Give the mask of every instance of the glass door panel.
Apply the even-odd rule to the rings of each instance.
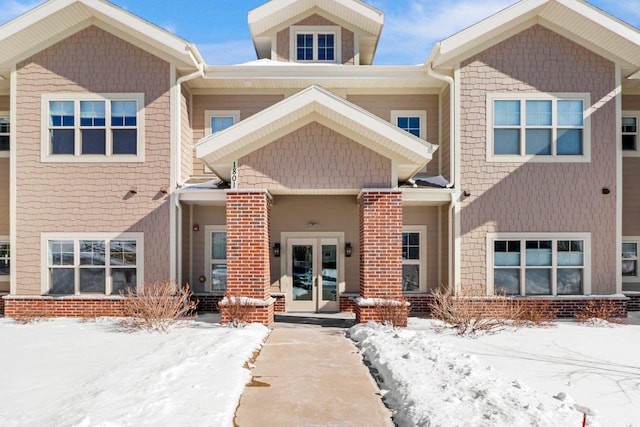
[[[322,301],[337,301],[337,245],[326,245],[322,244]]]
[[[292,301],[313,301],[313,296],[314,273],[313,270],[313,245],[292,245]]]

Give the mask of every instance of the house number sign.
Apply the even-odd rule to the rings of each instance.
[[[231,189],[237,189],[237,177],[238,179],[237,172],[237,161],[234,161],[232,165],[231,178]]]

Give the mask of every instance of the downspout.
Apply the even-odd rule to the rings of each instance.
[[[433,68],[432,55],[426,62],[428,75],[442,81],[444,81],[449,85],[450,97],[450,130],[449,134],[450,178],[450,182],[446,187],[455,189],[455,182],[456,172],[455,161],[457,153],[455,140],[456,136],[456,117],[455,110],[456,106],[455,97],[455,82],[452,77],[436,72]],[[448,211],[448,233],[449,237],[448,254],[448,278],[449,288],[457,291],[455,283],[457,279],[454,276],[455,249],[456,241],[454,224],[455,218],[455,211],[457,204],[458,192],[454,191],[451,195],[451,199]]]
[[[454,79],[451,77],[437,72],[433,70],[431,60],[427,64],[427,71],[430,76],[448,83],[450,91],[450,133],[449,137],[450,139],[449,143],[450,145],[449,149],[450,161],[450,182],[447,188],[453,188],[455,183],[455,142],[454,144],[455,136],[455,88]]]
[[[192,43],[186,46],[190,57],[197,69],[197,71],[179,78],[175,81],[176,93],[175,100],[176,106],[175,111],[177,115],[175,122],[175,137],[177,153],[176,154],[176,178],[175,182],[177,187],[182,187],[184,184],[181,179],[182,167],[182,132],[181,97],[182,93],[181,89],[181,85],[186,82],[193,79],[204,76],[205,61]],[[182,286],[182,230],[183,226],[182,222],[182,207],[180,201],[180,193],[174,193],[175,188],[171,190],[175,204],[176,216],[174,225],[176,229],[175,235],[177,239],[171,244],[175,245],[176,251],[176,279],[179,285]]]

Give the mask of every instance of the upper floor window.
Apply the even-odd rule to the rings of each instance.
[[[404,292],[413,292],[426,291],[426,226],[404,226],[402,236],[402,287]]]
[[[10,149],[10,131],[9,112],[0,112],[0,157],[4,157],[1,155],[8,153]]]
[[[520,93],[516,94],[487,94],[487,160],[517,162],[529,161],[548,162],[586,162],[590,160],[590,143],[589,120],[586,109],[589,104],[589,94],[563,94]]]
[[[294,26],[291,30],[291,58],[295,58],[296,62],[323,62],[332,63],[339,62],[340,54],[340,34],[339,27],[328,26],[326,27],[320,27]]]
[[[44,293],[61,295],[96,294],[117,295],[128,288],[134,288],[143,283],[143,233],[124,233],[117,235],[102,234],[102,233],[79,235],[61,233],[63,234],[43,234],[43,254],[46,258],[43,264],[43,279]]]
[[[496,294],[517,295],[578,295],[590,293],[590,235],[586,233],[488,233],[487,240],[491,265],[487,265],[489,291]]]
[[[42,161],[116,162],[125,161],[143,161],[144,141],[143,106],[143,94],[51,94],[43,96],[43,116],[46,122],[43,126]]]
[[[214,134],[223,130],[231,126],[240,121],[240,111],[236,110],[205,110],[205,134],[208,135]]]
[[[410,133],[419,138],[426,139],[426,111],[422,110],[393,110],[391,113],[391,122],[400,128]]]
[[[638,145],[638,122],[640,119],[640,112],[622,112],[622,127],[621,131],[622,141],[621,141],[623,153],[626,156],[640,156],[640,148]]]

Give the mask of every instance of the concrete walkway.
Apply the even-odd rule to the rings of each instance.
[[[352,342],[344,336],[345,328],[326,327],[287,323],[276,323],[274,329],[257,358],[253,371],[253,382],[246,387],[236,413],[235,424],[240,427],[290,426],[294,427],[393,426],[390,413],[384,406],[379,395],[379,391]]]

